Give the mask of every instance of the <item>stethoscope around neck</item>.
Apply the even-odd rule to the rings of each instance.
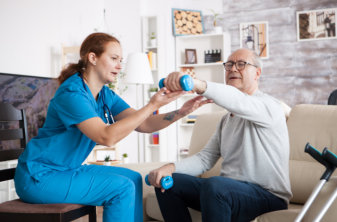
[[[108,125],[115,123],[113,116],[109,108],[104,101],[104,94],[103,91],[101,96],[102,98],[103,106],[104,116],[106,120]],[[88,94],[88,92],[86,88],[84,80],[82,74],[80,73],[79,75],[82,81],[83,87]],[[109,115],[112,121],[110,124],[109,117]]]

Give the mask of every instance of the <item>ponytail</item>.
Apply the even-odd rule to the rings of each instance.
[[[108,34],[104,33],[93,33],[88,36],[83,42],[80,48],[80,59],[76,65],[76,63],[72,63],[62,70],[59,77],[57,78],[60,85],[67,79],[71,76],[78,72],[83,73],[87,67],[88,63],[88,55],[91,51],[92,52],[98,57],[105,51],[105,45],[109,42],[115,42],[119,44],[120,44],[119,40],[112,36]]]
[[[76,64],[77,63],[71,63],[65,68],[61,71],[60,75],[57,79],[60,85],[67,79],[71,76],[78,72],[82,73],[85,68],[84,63],[82,60],[78,60],[80,61]]]

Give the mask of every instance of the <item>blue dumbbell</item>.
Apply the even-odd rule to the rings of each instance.
[[[180,81],[180,85],[184,91],[190,91],[194,88],[194,84],[193,79],[190,75],[184,75],[180,78],[179,83]],[[164,82],[165,78],[162,78],[159,82],[159,87],[162,88],[164,87]]]
[[[166,190],[171,188],[173,185],[173,178],[170,176],[165,176],[167,177],[163,177],[161,180],[161,187]],[[151,185],[148,180],[148,175],[146,175],[145,180],[146,184],[150,186],[151,186]]]

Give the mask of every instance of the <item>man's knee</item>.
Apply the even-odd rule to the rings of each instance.
[[[212,177],[203,181],[203,182],[201,190],[201,198],[205,201],[207,201],[207,199],[213,200],[226,201],[231,201],[232,199],[232,195],[234,187],[232,186],[231,179],[220,177]]]

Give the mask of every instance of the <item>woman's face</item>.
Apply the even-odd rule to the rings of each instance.
[[[101,56],[96,58],[96,64],[94,68],[96,72],[97,72],[100,79],[104,84],[110,83],[116,80],[117,76],[121,70],[122,66],[121,67],[122,57],[122,50],[120,44],[116,42],[108,42],[105,47],[105,51],[101,54]]]

